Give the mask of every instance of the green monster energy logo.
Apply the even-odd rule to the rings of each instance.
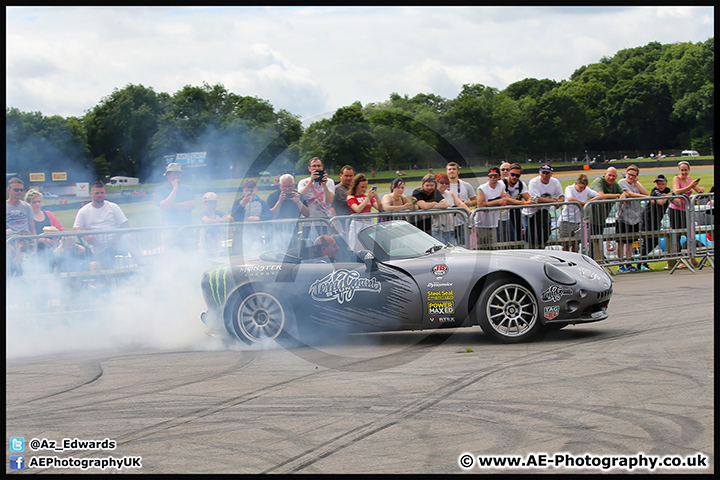
[[[209,273],[209,283],[213,297],[217,305],[221,306],[224,300],[227,296],[227,274],[229,270],[229,266],[217,268]]]

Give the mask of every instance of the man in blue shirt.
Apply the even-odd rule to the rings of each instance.
[[[190,185],[181,185],[180,181],[183,171],[178,163],[171,163],[167,165],[165,175],[167,179],[167,183],[157,187],[154,193],[154,197],[155,201],[161,209],[162,222],[164,226],[179,226],[188,225],[192,224],[191,210],[195,208],[195,203],[194,194]]]

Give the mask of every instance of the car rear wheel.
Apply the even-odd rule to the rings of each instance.
[[[485,334],[505,343],[517,343],[527,340],[536,333],[540,325],[538,318],[538,302],[532,290],[517,281],[506,278],[500,278],[491,282],[485,289],[478,302],[476,309],[478,313],[478,322]]]
[[[226,324],[230,333],[234,333],[239,339],[249,344],[257,343],[265,340],[277,338],[289,325],[292,313],[275,294],[264,291],[257,291],[250,289],[241,294],[237,292],[233,296],[233,300],[229,303],[226,318]]]

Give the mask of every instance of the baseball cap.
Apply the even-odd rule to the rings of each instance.
[[[203,195],[203,201],[216,201],[218,200],[218,196],[213,192],[208,192]]]
[[[552,166],[551,165],[546,163],[541,166],[539,170],[541,172],[552,172],[554,171]]]
[[[183,171],[180,164],[176,163],[170,163],[166,166],[166,170],[164,174],[165,175],[169,172],[180,172],[182,173]]]
[[[488,175],[495,173],[493,174],[501,175],[500,171],[498,167],[490,167],[488,170],[487,175],[490,176]]]
[[[662,181],[666,181],[667,183],[667,179],[664,174],[658,174],[654,182]]]

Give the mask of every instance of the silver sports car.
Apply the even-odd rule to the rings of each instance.
[[[355,252],[348,250],[342,235],[333,235],[340,249],[334,263],[315,262],[313,249],[304,247],[247,258],[206,271],[202,280],[202,290],[208,309],[201,318],[209,326],[249,343],[285,336],[292,337],[330,329],[346,332],[434,329],[480,325],[485,334],[502,342],[514,343],[527,340],[542,328],[559,328],[571,324],[594,322],[605,319],[612,290],[612,281],[602,268],[588,256],[569,252],[548,250],[477,251],[444,244],[405,221],[397,220],[370,225],[359,232],[358,240],[362,249]]]

